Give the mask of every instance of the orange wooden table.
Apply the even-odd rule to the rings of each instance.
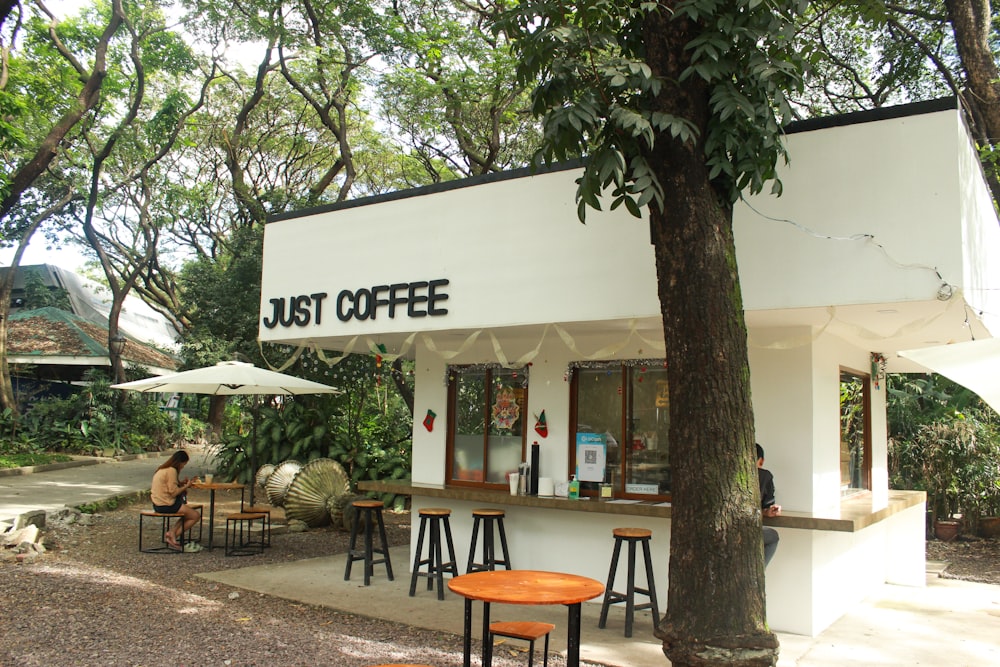
[[[472,604],[474,600],[483,601],[483,665],[491,664],[492,647],[489,641],[490,603],[525,605],[545,605],[562,604],[568,607],[568,626],[567,667],[579,667],[581,611],[581,603],[594,598],[604,593],[604,585],[597,580],[573,574],[530,570],[498,570],[494,571],[479,571],[453,578],[448,582],[449,589],[465,598],[464,639],[464,667],[471,667]]]
[[[241,509],[243,504],[242,499],[242,494],[245,484],[234,482],[216,482],[214,481],[210,483],[204,482],[197,482],[192,484],[191,488],[206,490],[210,490],[210,502],[208,547],[209,551],[213,548],[215,495],[217,490],[224,490],[241,489]]]

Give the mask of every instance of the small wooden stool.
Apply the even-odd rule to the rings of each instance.
[[[427,590],[432,590],[436,579],[438,586],[438,600],[444,600],[444,590],[443,573],[448,572],[454,576],[458,576],[455,554],[450,526],[451,509],[441,508],[424,508],[419,511],[420,521],[418,539],[411,580],[409,595],[414,597],[418,577],[428,577]],[[450,562],[443,562],[441,539],[441,529],[443,525],[450,558]],[[428,547],[428,558],[421,559],[425,532],[428,522],[430,526],[430,535]],[[427,564],[427,572],[421,572],[420,567]]]
[[[267,514],[260,512],[241,512],[227,515],[225,539],[225,556],[239,556],[256,555],[264,552],[263,533]],[[262,533],[260,539],[252,539],[253,523],[259,521]]]
[[[265,514],[264,526],[261,537],[264,547],[271,547],[271,507],[260,505],[253,506],[241,506],[241,512],[246,513],[261,513]]]
[[[529,641],[529,654],[528,667],[533,667],[534,647],[535,641],[543,636],[545,637],[543,660],[543,667],[547,667],[550,632],[556,627],[552,624],[542,622],[521,621],[499,622],[491,623],[489,627],[488,655],[484,662],[485,667],[492,667],[493,642],[494,636],[500,636]]]
[[[474,509],[472,513],[474,520],[471,543],[467,568],[467,574],[476,571],[495,570],[497,565],[503,565],[507,570],[511,569],[510,561],[504,527],[505,510],[485,508],[483,509]],[[475,562],[477,539],[481,522],[483,522],[483,562]],[[494,541],[494,524],[499,534],[503,559],[496,560]]]
[[[355,515],[352,527],[344,580],[349,581],[353,562],[359,560],[364,560],[364,585],[369,586],[375,564],[385,564],[389,582],[394,580],[389,552],[388,543],[382,516],[384,505],[383,501],[373,500],[356,500],[351,503],[355,510]],[[359,525],[363,520],[365,524],[364,533],[364,549],[356,549]],[[373,525],[377,521],[381,546],[376,548],[373,544]],[[375,560],[373,554],[380,554],[382,558]]]
[[[180,513],[159,513],[152,510],[140,511],[139,538],[139,551],[143,553],[183,553],[185,544],[192,541],[191,535],[194,525],[186,531],[182,531],[179,541],[181,549],[172,549],[165,541],[165,534],[169,528],[170,519],[175,518],[182,521],[184,515]],[[161,519],[160,530],[160,546],[143,548],[144,520],[147,518],[153,519],[157,518]],[[198,511],[199,515],[199,520],[197,524],[199,531],[197,541],[202,540],[202,527],[203,521],[202,504],[193,504],[189,506]]]
[[[631,637],[635,610],[652,609],[654,630],[659,622],[659,615],[650,550],[651,530],[639,528],[615,528],[613,532],[615,543],[608,579],[600,615],[599,628],[605,628],[610,605],[622,602],[626,603],[625,637]],[[614,592],[613,588],[622,542],[628,542],[628,561],[627,588],[625,593]],[[646,590],[635,587],[635,565],[636,545],[642,542],[647,583]],[[650,601],[636,606],[634,598],[636,593],[646,595]]]

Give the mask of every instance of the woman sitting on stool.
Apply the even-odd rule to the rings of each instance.
[[[200,518],[198,511],[186,504],[186,492],[193,482],[189,479],[180,480],[179,473],[189,461],[189,456],[185,450],[179,450],[157,469],[153,477],[151,488],[151,498],[154,510],[159,513],[180,513],[184,516],[164,534],[164,539],[171,548],[180,549],[179,539],[183,533],[193,526]]]

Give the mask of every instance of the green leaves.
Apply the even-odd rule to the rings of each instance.
[[[673,141],[703,153],[715,186],[727,201],[734,202],[744,188],[758,193],[765,182],[774,178],[776,161],[785,156],[780,139],[780,125],[792,114],[785,93],[798,87],[806,59],[791,42],[801,4],[798,0],[686,0],[676,4],[672,20],[655,14],[668,11],[658,3],[633,4],[594,0],[573,5],[541,0],[518,3],[496,26],[512,39],[520,60],[519,81],[538,82],[533,91],[533,112],[543,118],[545,130],[538,158],[546,163],[590,154],[583,177],[578,181],[578,214],[583,220],[588,207],[600,210],[600,192],[610,187],[613,209],[623,204],[635,216],[648,204],[662,206],[662,192],[648,161],[659,149],[658,142]],[[651,19],[694,22],[696,28],[686,33],[676,26],[675,34],[690,34],[685,44],[650,42]],[[690,114],[693,106],[674,102],[679,89],[705,89],[710,112],[707,123]],[[677,53],[683,54],[684,63],[671,60]]]

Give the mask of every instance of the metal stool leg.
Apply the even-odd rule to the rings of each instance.
[[[425,531],[427,521],[427,517],[421,517],[419,526],[416,550],[416,554],[414,559],[409,596],[413,597],[416,591],[416,587],[421,561]]]
[[[603,602],[598,627],[602,629],[606,627],[606,623],[609,609],[615,596],[613,588],[622,540],[616,537],[610,569]]]
[[[354,517],[354,521],[352,526],[346,568],[344,579],[345,581],[349,580],[354,560],[353,555],[356,548],[359,522],[359,513],[355,510]]]
[[[377,510],[376,514],[379,532],[379,536],[381,541],[381,548],[380,552],[383,557],[387,572],[388,580],[393,581],[394,579],[389,552],[389,547],[381,509]]]
[[[474,563],[479,530],[480,528],[481,517],[477,516],[473,516],[474,521],[473,525],[471,543],[466,573],[473,572]]]
[[[501,544],[503,556],[503,561],[498,562],[502,562],[507,570],[512,569],[511,564],[504,527],[504,518],[498,516],[497,523]]]
[[[626,600],[625,598],[626,611],[625,637],[629,639],[632,635],[635,607],[635,565],[636,543],[634,539],[628,541],[627,585]]]
[[[650,607],[653,615],[654,631],[658,628],[660,618],[651,557],[650,540],[646,539],[642,541],[643,548],[647,582],[647,590],[650,603]]]

